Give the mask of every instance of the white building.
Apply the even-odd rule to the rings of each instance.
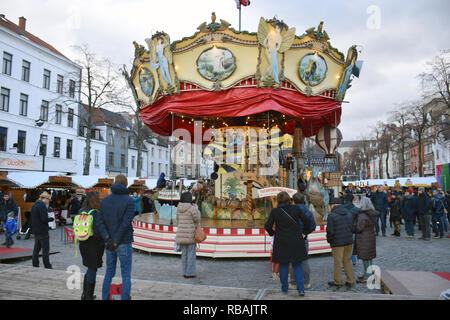
[[[152,178],[158,178],[161,173],[165,173],[165,175],[168,179],[170,176],[170,152],[168,144],[164,141],[155,137],[145,140],[144,144],[147,150],[147,177]]]
[[[80,99],[79,87],[81,72],[81,68],[49,44],[38,38],[26,30],[26,18],[20,17],[18,26],[0,14],[0,55],[2,59],[0,78],[0,170],[25,170],[63,172],[76,174],[78,165],[76,155],[80,153],[77,146],[78,121],[77,112]],[[64,100],[71,100],[71,104],[64,104]]]

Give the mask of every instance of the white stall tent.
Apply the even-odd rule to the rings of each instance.
[[[372,179],[353,181],[347,181],[343,182],[343,186],[347,186],[351,183],[354,186],[365,187],[369,187],[381,185],[383,186],[394,187],[397,179],[401,187],[431,187],[432,184],[437,182],[436,178],[433,176],[429,177],[403,177],[392,179]]]

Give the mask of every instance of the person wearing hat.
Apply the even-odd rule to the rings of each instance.
[[[7,216],[7,220],[3,227],[5,231],[5,240],[6,248],[8,248],[14,244],[14,240],[13,242],[12,236],[17,230],[17,222],[14,217],[14,212],[9,212]]]
[[[393,224],[394,228],[394,232],[392,236],[400,237],[401,233],[401,203],[400,196],[398,192],[399,191],[393,191],[391,195],[391,198],[389,202],[390,212],[390,220]]]
[[[51,195],[47,192],[43,192],[35,203],[31,209],[31,215],[32,231],[35,236],[35,241],[34,248],[32,256],[32,263],[33,267],[39,267],[39,254],[42,248],[42,255],[44,267],[48,269],[52,269],[49,259],[49,252],[50,248],[49,241],[49,229],[48,222],[54,221],[54,218],[48,218],[48,207],[50,203],[51,199]]]
[[[431,240],[431,232],[430,228],[431,218],[431,200],[425,191],[425,187],[420,187],[418,190],[418,195],[416,198],[417,207],[417,211],[419,218],[421,228],[422,232],[422,236],[420,239],[427,241]]]
[[[344,206],[338,198],[333,198],[330,202],[332,209],[330,214],[327,219],[326,236],[331,247],[334,260],[334,281],[327,282],[330,286],[341,287],[343,286],[342,279],[342,264],[344,265],[344,269],[346,276],[346,287],[351,288],[355,281],[352,269],[351,257],[353,242],[353,234],[354,216],[352,212]]]
[[[414,225],[415,213],[417,209],[416,199],[413,194],[413,191],[410,189],[406,190],[406,191],[402,201],[401,208],[402,215],[405,221],[405,227],[407,235],[406,238],[413,239],[414,237]]]

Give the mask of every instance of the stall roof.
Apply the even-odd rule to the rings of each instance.
[[[11,181],[18,185],[18,187],[23,188],[30,189],[35,188],[49,181],[49,176],[65,176],[64,174],[57,172],[48,172],[26,171],[19,172],[9,172],[7,178]]]
[[[434,176],[429,177],[403,177],[392,179],[373,179],[354,181],[347,181],[343,182],[343,186],[348,186],[349,183],[351,183],[355,186],[374,186],[381,185],[390,187],[394,187],[397,180],[399,181],[401,187],[406,187],[410,186],[419,187],[423,186],[426,187],[431,187],[431,184],[438,182]],[[411,184],[408,183],[408,179],[409,181]]]

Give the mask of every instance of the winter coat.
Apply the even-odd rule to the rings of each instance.
[[[140,203],[141,199],[142,198],[133,196],[131,197],[134,202],[134,211],[137,212],[141,212],[141,207]]]
[[[377,217],[381,214],[377,211],[373,210],[369,209],[370,210],[362,210],[357,214],[355,222],[355,238],[354,249],[353,254],[357,255],[359,259],[364,260],[370,260],[376,258],[376,239],[374,227]]]
[[[417,209],[416,198],[412,195],[408,195],[410,196],[405,196],[402,201],[401,207],[402,215],[405,220],[413,220],[415,216]]]
[[[330,214],[327,219],[327,229],[326,227],[327,235],[327,242],[329,242],[331,247],[345,246],[353,243],[353,228],[354,218],[353,213],[342,205],[337,205],[332,209]]]
[[[386,212],[388,208],[388,199],[386,193],[377,191],[371,195],[371,200],[374,206],[377,211],[382,212],[380,211]]]
[[[397,197],[394,199],[393,197],[389,203],[390,211],[390,220],[393,222],[397,221],[401,221],[401,200]]]
[[[312,212],[303,204],[296,204],[297,208],[298,207],[305,213],[309,220],[309,228],[307,231],[304,227],[304,225],[301,219],[298,220],[300,227],[300,233],[301,231],[302,235],[305,230],[305,234],[309,234],[313,232],[316,228],[316,225],[314,217]]]
[[[160,176],[157,181],[157,188],[164,188],[166,183],[165,176],[165,174],[163,173],[161,173]]]
[[[129,244],[133,242],[133,231],[132,222],[134,218],[134,203],[129,194],[127,187],[119,183],[115,183],[110,186],[111,194],[102,199],[100,206],[100,213],[98,217],[100,227],[99,229],[103,239],[111,238],[116,244]]]
[[[82,258],[83,264],[84,266],[92,268],[98,268],[102,267],[102,258],[104,253],[105,247],[105,243],[102,238],[100,230],[102,227],[99,223],[99,217],[100,213],[97,209],[91,212],[94,221],[93,228],[93,235],[86,240],[79,242],[79,247]],[[84,211],[88,212],[91,210],[88,208],[86,209],[80,209],[79,213],[82,213]]]
[[[9,212],[14,212],[14,216],[15,218],[18,214],[18,207],[15,201],[15,200],[10,197],[9,200],[5,201],[2,196],[0,199],[0,221],[5,221]]]
[[[11,233],[15,233],[17,230],[17,221],[13,218],[7,220],[3,227],[6,231],[6,232]]]
[[[152,212],[152,201],[150,197],[144,196],[142,197],[143,207],[143,212],[146,213]]]
[[[289,204],[280,204],[277,208],[273,208],[270,213],[269,217],[264,226],[269,235],[274,237],[272,258],[272,262],[277,263],[295,263],[303,261],[307,259],[307,253],[305,243],[300,231],[300,226],[298,222],[300,220],[302,221],[303,227],[302,233],[307,235],[307,231],[312,229],[311,220],[299,207]],[[275,230],[273,230],[274,224],[275,226]]]
[[[79,199],[77,197],[73,197],[70,201],[69,205],[70,207],[70,215],[75,216],[73,215],[77,215],[81,207],[81,203]]]
[[[31,209],[31,216],[32,230],[33,234],[37,235],[48,235],[49,226],[48,225],[49,220],[48,213],[48,209],[46,205],[41,200],[37,200]]]
[[[448,205],[446,200],[441,194],[437,194],[433,196],[432,203],[432,214],[436,216],[439,216],[444,214],[444,206],[448,211]]]
[[[359,207],[358,209],[353,203],[349,202],[344,202],[343,207],[350,211],[353,216],[353,220],[355,218],[359,211]]]
[[[194,234],[196,227],[200,225],[200,212],[195,204],[187,203],[179,203],[177,207],[177,212],[176,216],[177,224],[177,230],[175,240],[177,244],[196,244]]]
[[[417,210],[418,214],[422,216],[425,215],[431,215],[431,201],[429,196],[424,192],[423,193],[417,196],[416,199]]]

